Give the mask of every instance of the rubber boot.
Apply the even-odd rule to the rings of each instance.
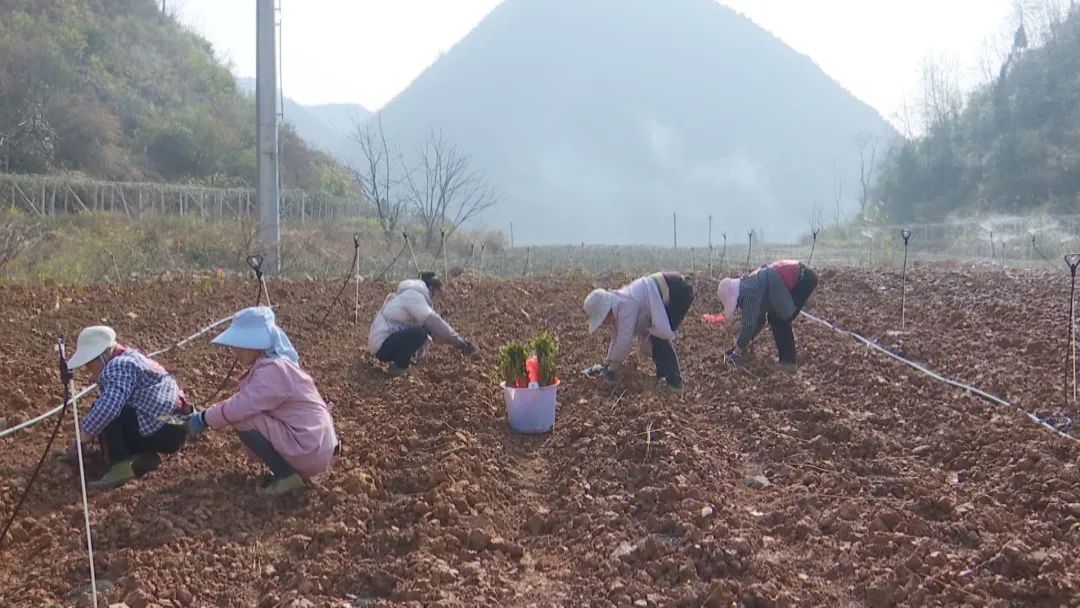
[[[161,456],[155,452],[150,452],[137,455],[132,460],[132,467],[134,472],[137,477],[141,477],[146,474],[155,470],[161,465]]]
[[[280,479],[275,479],[266,485],[257,490],[258,494],[270,497],[276,497],[305,488],[306,484],[304,479],[300,474],[294,473],[293,475]]]
[[[130,459],[116,463],[98,480],[87,484],[87,488],[92,491],[100,491],[117,487],[136,477],[135,471],[133,467],[133,461]]]

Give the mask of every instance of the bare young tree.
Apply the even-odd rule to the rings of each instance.
[[[350,164],[350,172],[366,198],[375,208],[377,217],[384,234],[388,236],[395,233],[403,214],[406,202],[398,190],[404,179],[395,173],[399,163],[391,163],[395,154],[388,143],[383,127],[380,114],[372,118],[362,122],[358,118],[354,119],[354,129],[350,137],[358,144],[362,155],[361,166],[357,167]]]
[[[834,201],[833,220],[834,226],[839,226],[843,218],[843,214],[841,204],[844,189],[843,176],[839,168],[838,162],[834,159],[833,174],[833,197]]]
[[[855,147],[859,155],[859,184],[860,188],[858,200],[861,212],[865,211],[870,200],[870,193],[876,167],[877,139],[868,133],[862,132],[855,136]]]
[[[963,108],[963,98],[959,83],[959,68],[955,59],[942,56],[928,56],[923,61],[922,66],[923,122],[926,133],[931,133],[950,124]]]
[[[431,250],[437,233],[445,229],[447,238],[462,225],[497,203],[497,196],[481,175],[470,167],[468,156],[462,152],[442,132],[430,131],[418,153],[418,165],[411,170],[405,170],[404,175],[414,216],[426,229],[424,243],[426,249]]]

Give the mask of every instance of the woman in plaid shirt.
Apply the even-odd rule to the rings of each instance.
[[[91,490],[102,490],[118,486],[157,467],[162,453],[174,453],[182,447],[186,436],[183,428],[162,423],[161,416],[190,411],[177,381],[159,364],[136,350],[118,344],[114,329],[103,326],[85,328],[79,335],[76,351],[67,363],[70,370],[87,367],[98,385],[100,394],[81,424],[81,432],[91,438],[99,438],[110,468],[100,480],[87,484]],[[76,445],[72,444],[64,454],[64,460],[75,458]]]

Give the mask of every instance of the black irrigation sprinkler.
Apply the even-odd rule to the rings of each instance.
[[[721,255],[718,264],[718,268],[723,268],[724,263],[726,254],[726,250],[727,238],[726,231],[721,234],[722,238],[722,242],[723,242]]]
[[[249,255],[246,259],[248,264],[255,273],[257,281],[257,292],[254,306],[260,306],[263,294],[265,294],[267,306],[272,306],[265,280],[263,278],[262,265],[265,257],[260,254]],[[234,372],[239,364],[239,360],[234,357],[229,369],[216,389],[211,396],[202,403],[202,407],[197,409],[204,409],[215,401],[217,397],[225,388],[229,382]],[[345,283],[343,287],[338,296],[342,293]],[[345,276],[347,281],[348,275]]]
[[[1080,254],[1067,254],[1064,259],[1070,270],[1070,280],[1069,325],[1069,350],[1066,357],[1067,361],[1065,382],[1066,400],[1067,405],[1075,402],[1077,388],[1076,365],[1076,346],[1075,313],[1076,309],[1075,300],[1075,291],[1077,270],[1080,265]],[[1071,379],[1072,387],[1071,393],[1068,387]]]
[[[261,281],[263,277],[262,265],[263,265],[265,259],[263,255],[259,254],[255,254],[247,256],[246,261],[249,266],[254,272],[257,280]]]
[[[752,250],[754,230],[751,230],[747,232],[748,238],[748,251],[746,263],[746,268],[748,269],[751,267],[750,264]]]
[[[808,266],[812,261],[813,257],[816,247],[816,242],[820,229],[815,229],[811,231],[812,239],[812,244],[811,251],[808,257],[807,264]]]
[[[904,243],[904,254],[902,270],[902,288],[901,297],[900,320],[900,331],[903,332],[905,327],[906,307],[906,271],[908,256],[908,250],[909,240],[911,236],[911,230],[907,229],[902,229],[900,233]]]
[[[71,382],[73,375],[66,362],[66,354],[63,338],[57,338],[58,365],[61,382],[63,386],[64,406],[60,411],[51,435],[34,470],[31,475],[20,497],[0,534],[0,545],[4,542],[8,532],[14,522],[38,476],[43,465],[51,450],[64,419],[64,415],[71,401]]]
[[[1034,251],[1043,261],[1049,265],[1053,266],[1053,264],[1045,254],[1039,248],[1036,243],[1036,236],[1033,232],[1031,235],[1031,246]]]

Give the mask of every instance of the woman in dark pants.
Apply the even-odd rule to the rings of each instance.
[[[718,291],[725,317],[732,318],[737,309],[742,313],[741,329],[735,345],[726,355],[727,360],[738,360],[767,322],[770,326],[778,351],[780,363],[793,367],[796,363],[796,345],[792,324],[816,287],[818,281],[816,273],[810,268],[796,260],[782,260],[760,268],[742,279],[725,279],[721,281]]]
[[[395,376],[405,375],[414,358],[422,358],[429,340],[453,345],[465,354],[473,354],[476,350],[472,343],[461,337],[436,313],[434,306],[442,291],[442,282],[432,273],[423,273],[420,279],[401,282],[394,294],[389,295],[372,322],[369,333],[368,349],[378,360],[388,363],[388,374]]]
[[[88,484],[88,489],[96,491],[115,487],[157,468],[161,462],[160,455],[178,452],[185,442],[186,434],[183,429],[162,423],[163,416],[187,413],[190,409],[176,380],[159,364],[137,351],[117,343],[115,330],[104,325],[85,328],[79,335],[76,351],[67,363],[70,370],[89,369],[101,393],[80,425],[85,438],[99,438],[110,468],[101,478]],[[73,461],[77,458],[77,446],[73,443],[61,456],[62,460]]]
[[[605,362],[586,371],[590,375],[601,375],[609,379],[614,378],[616,366],[622,365],[628,357],[634,337],[638,338],[643,354],[651,351],[657,375],[668,389],[680,391],[684,388],[681,370],[673,344],[677,329],[687,314],[694,297],[692,285],[680,273],[662,272],[640,278],[617,290],[596,289],[585,299],[584,308],[590,320],[589,332],[595,332],[604,324],[614,324],[614,333]]]

